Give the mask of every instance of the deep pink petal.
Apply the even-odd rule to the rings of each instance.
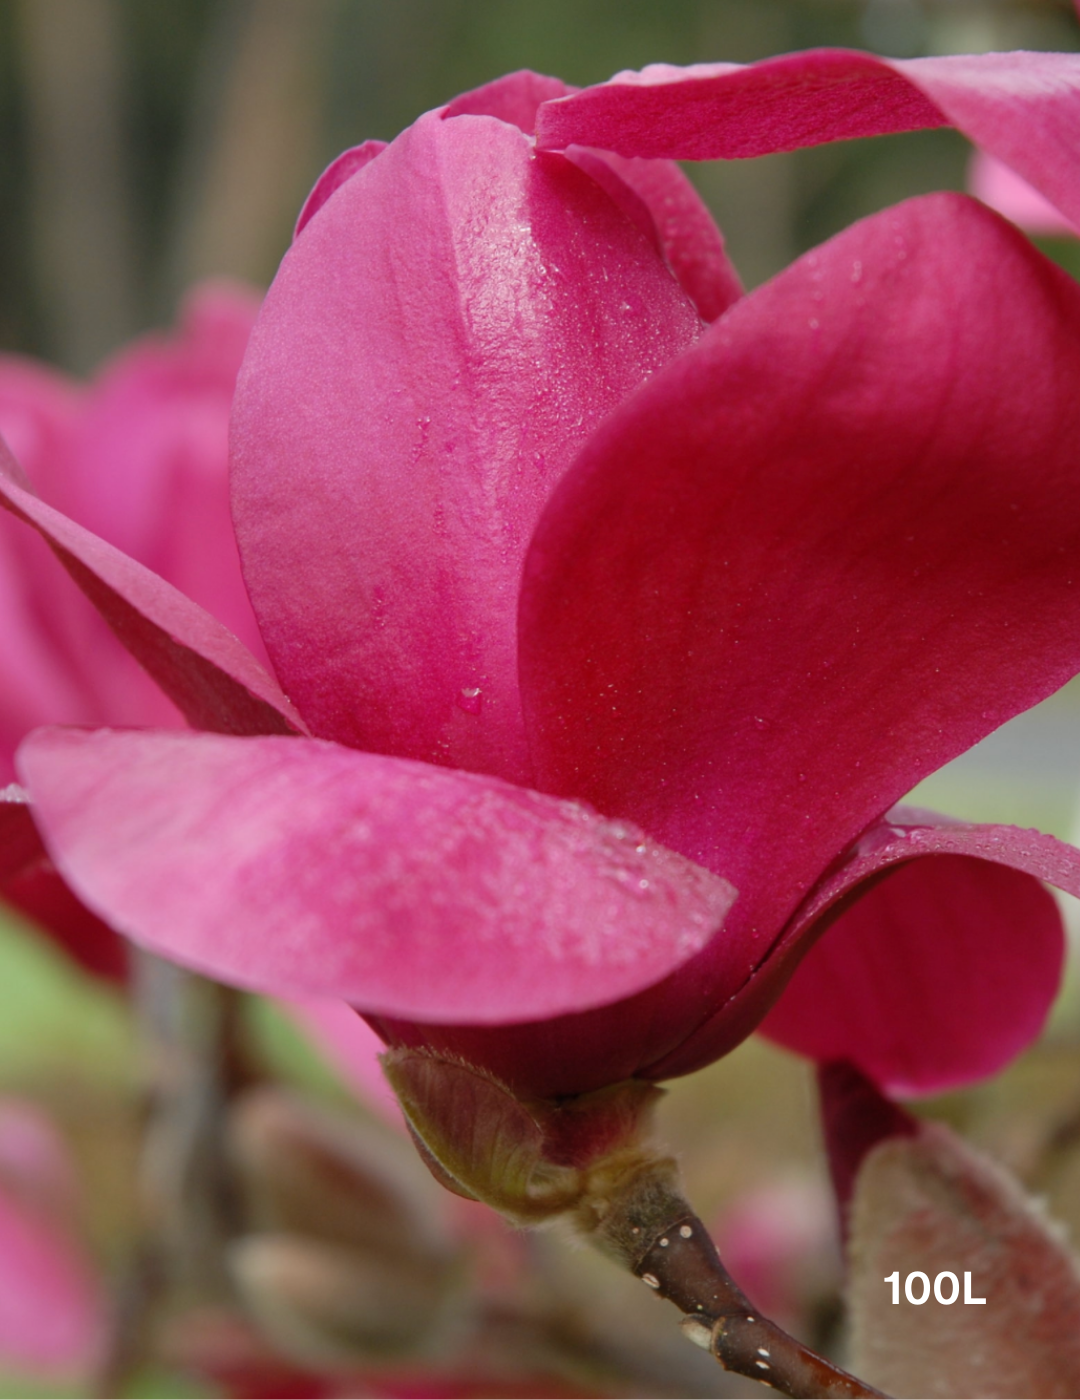
[[[233,635],[201,608],[149,570],[41,501],[27,488],[16,464],[0,443],[0,505],[38,530],[117,635],[195,726],[228,733],[277,733],[304,732],[304,725],[287,698],[251,654]]]
[[[59,876],[44,848],[25,802],[8,790],[0,790],[0,897],[48,932],[85,970],[112,981],[125,982],[128,971],[126,944],[111,929],[81,903]]]
[[[626,216],[636,223],[657,247],[706,322],[712,321],[743,293],[741,283],[726,254],[722,235],[692,184],[673,161],[627,159],[610,153],[578,149],[566,152],[572,160],[596,179]],[[518,127],[525,135],[533,134],[538,107],[543,103],[573,94],[577,90],[558,79],[520,70],[454,99],[441,111],[444,119],[466,114],[495,116]]]
[[[768,59],[752,65],[700,64],[685,69],[656,64],[638,73],[621,73],[608,83],[544,105],[537,116],[538,146],[554,150],[577,144],[601,147],[629,156],[705,159],[749,157],[826,142],[952,124],[985,150],[1011,166],[1074,221],[1080,221],[1080,181],[1076,179],[1075,153],[1080,145],[1080,54],[1014,53],[895,60],[847,50],[822,49]]]
[[[650,237],[706,323],[714,321],[744,293],[741,282],[726,253],[723,237],[696,189],[673,161],[630,159],[610,153],[574,147],[565,154],[599,183],[624,213]]]
[[[337,189],[385,149],[388,142],[372,139],[346,150],[336,157],[318,179],[301,209],[294,231],[294,238],[298,236],[314,216]]]
[[[1080,290],[998,217],[963,196],[939,195],[911,202],[856,225],[738,304],[693,349],[651,381],[596,432],[542,519],[526,568],[522,612],[522,681],[541,784],[628,818],[735,883],[741,896],[714,951],[725,959],[721,1001],[732,993],[737,948],[748,976],[819,875],[862,830],[925,775],[1061,685],[1080,668]]]
[[[665,1064],[664,1073],[681,1073],[708,1063],[740,1042],[775,1003],[763,1027],[773,1039],[821,1061],[847,1059],[891,1094],[908,1095],[935,1092],[979,1079],[1002,1067],[1038,1035],[1059,985],[1065,947],[1060,914],[1040,881],[1080,894],[1080,851],[1042,833],[1001,826],[974,826],[898,807],[868,831],[808,899],[753,979]]]
[[[487,116],[440,117],[425,117],[338,190],[287,255],[255,331],[239,389],[234,422],[234,506],[248,583],[278,675],[316,732],[351,745],[529,780],[517,682],[516,608],[521,562],[537,516],[555,483],[602,415],[700,333],[700,318],[647,241],[595,184],[561,156],[537,156],[517,128]]]
[[[729,885],[621,824],[608,822],[585,809],[486,778],[298,739],[248,739],[179,733],[42,730],[23,744],[18,760],[51,856],[75,891],[115,927],[152,949],[219,977],[271,993],[334,996],[385,1014],[490,1024],[559,1013],[617,999],[655,981],[693,955],[719,928],[734,896]]]

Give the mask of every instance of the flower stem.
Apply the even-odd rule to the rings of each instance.
[[[619,1258],[659,1296],[675,1303],[686,1316],[681,1326],[690,1340],[710,1351],[725,1369],[757,1380],[790,1397],[842,1397],[846,1400],[883,1395],[800,1343],[758,1312],[728,1274],[706,1229],[672,1184],[644,1174],[625,1193],[621,1192],[597,1231],[597,1245]]]

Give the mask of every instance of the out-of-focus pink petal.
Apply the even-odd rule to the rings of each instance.
[[[79,901],[58,874],[44,848],[25,800],[10,788],[0,790],[0,898],[46,929],[87,971],[114,981],[125,981],[128,969],[126,945],[115,933]]]
[[[709,979],[708,958],[723,959],[722,998],[762,960],[808,888],[863,828],[925,775],[1061,685],[1080,667],[1080,289],[994,214],[962,196],[935,195],[889,210],[847,231],[735,306],[704,338],[611,416],[587,446],[541,520],[526,567],[522,609],[522,685],[541,787],[571,793],[639,823],[663,842],[730,878],[741,894],[720,939],[675,981]]]
[[[61,1219],[72,1219],[78,1207],[79,1187],[75,1166],[58,1129],[34,1102],[4,1096],[0,1101],[0,1180],[11,1192],[40,1211]]]
[[[484,115],[442,119],[437,112],[422,119],[340,189],[287,255],[258,323],[239,388],[234,421],[234,507],[247,581],[278,675],[316,732],[351,745],[530,780],[518,695],[516,615],[521,560],[543,502],[591,430],[628,392],[700,334],[700,318],[656,253],[595,184],[561,156],[539,156],[517,128]]]
[[[132,653],[195,726],[227,733],[303,733],[306,728],[287,698],[248,650],[214,618],[155,574],[38,499],[25,485],[19,468],[7,452],[0,450],[0,504],[40,532],[87,596]]]
[[[401,1126],[401,1108],[382,1071],[378,1058],[387,1046],[348,1003],[314,998],[289,998],[284,1004],[350,1088],[356,1091],[363,1105],[375,1108]]]
[[[320,176],[301,209],[294,231],[294,238],[298,236],[313,217],[337,189],[385,149],[388,142],[373,139],[364,142],[341,153]]]
[[[224,624],[264,663],[262,645],[242,578],[230,513],[228,478],[228,426],[236,379],[260,302],[254,290],[238,283],[215,281],[195,286],[182,305],[176,333],[147,336],[122,352],[98,375],[71,432],[66,452],[58,455],[58,470],[46,483],[26,469],[39,494],[67,515],[158,574]]]
[[[1080,231],[1075,223],[1070,222],[1042,195],[1006,165],[981,151],[974,151],[969,165],[968,188],[971,193],[1030,233],[1076,237]]]
[[[98,1358],[105,1339],[105,1320],[102,1298],[82,1252],[57,1226],[30,1209],[0,1187],[0,1361],[11,1368],[49,1376],[88,1371]]]
[[[1075,153],[1080,145],[1080,55],[1024,52],[895,60],[848,50],[820,49],[768,59],[748,66],[723,63],[676,67],[655,64],[638,73],[620,73],[610,82],[543,105],[537,115],[538,146],[552,150],[578,144],[601,147],[629,156],[705,159],[749,157],[826,142],[951,124],[1020,174],[1073,220],[1080,221],[1080,181],[1076,179]]]
[[[776,1007],[762,1024],[771,1038],[822,1061],[844,1058],[876,1081],[884,1091],[904,1096],[935,1092],[992,1074],[1031,1042],[1040,1031],[1059,984],[1065,945],[1059,912],[1040,880],[1080,895],[1080,851],[1043,833],[999,826],[974,826],[898,807],[871,828],[805,902],[766,961],[742,991],[695,1034],[665,1066],[666,1072],[684,1072],[708,1063],[739,1043],[775,1002]],[[805,951],[827,929],[821,943]]]
[[[43,542],[5,514],[0,520],[0,634],[4,642],[0,662],[0,786],[14,776],[11,759],[18,741],[36,724],[65,719],[90,722],[98,716],[84,694],[80,670],[67,653],[65,642],[73,595],[83,622],[90,612]],[[0,432],[32,479],[42,484],[50,480],[58,458],[64,453],[84,397],[74,382],[46,367],[18,357],[0,355]]]
[[[49,367],[19,356],[0,355],[0,433],[31,478],[43,485],[47,484],[50,466],[64,449],[74,420],[85,399],[85,391],[74,381]]]
[[[734,897],[729,884],[650,842],[636,829],[606,821],[588,810],[491,779],[309,741],[163,733],[42,730],[22,745],[18,760],[51,856],[74,890],[115,927],[143,944],[204,971],[270,993],[334,996],[389,1015],[486,1024],[551,1015],[618,999],[656,980],[693,955],[719,929]]]

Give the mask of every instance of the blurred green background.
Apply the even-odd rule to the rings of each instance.
[[[1080,30],[1070,0],[2,0],[0,21],[0,347],[37,353],[83,372],[139,328],[168,318],[179,290],[197,277],[225,273],[266,284],[286,246],[299,202],[319,171],[340,149],[372,136],[389,139],[421,112],[503,72],[528,66],[583,85],[652,61],[750,60],[796,48],[841,44],[899,56],[1015,48],[1080,48]],[[963,188],[967,144],[952,131],[938,131],[698,168],[693,173],[721,222],[746,283],[756,286],[800,252],[863,214],[932,188]]]
[[[1080,26],[1070,0],[146,0],[0,0],[0,349],[39,356],[85,374],[133,334],[170,321],[179,292],[197,278],[224,274],[266,286],[286,246],[301,199],[335,153],[368,137],[390,138],[422,111],[505,71],[528,66],[582,85],[655,61],[749,60],[797,48],[839,44],[899,56],[1016,48],[1080,49]],[[55,1115],[77,1154],[83,1177],[87,1236],[99,1263],[114,1270],[135,1236],[131,1197],[138,1129],[136,1047],[121,996],[93,984],[23,925],[0,923],[0,1093],[31,1097]],[[970,150],[959,134],[941,130],[690,169],[727,237],[734,262],[750,288],[858,217],[926,190],[964,187]],[[720,1065],[676,1087],[664,1110],[666,1131],[685,1156],[692,1191],[709,1219],[742,1193],[767,1182],[821,1181],[809,1071],[780,1052],[752,1043]],[[972,819],[1008,821],[1076,837],[1080,791],[1080,693],[1075,684],[921,786],[916,800]],[[934,1105],[1049,1193],[1059,1213],[1080,1223],[1074,1156],[1063,1165],[1042,1149],[1076,1113],[1080,999],[1069,992],[1048,1041],[995,1086]],[[264,1009],[253,1013],[253,1039],[267,1066],[333,1100],[345,1098],[280,1020]],[[198,1393],[190,1375],[151,1367],[128,1393]],[[1041,247],[1075,273],[1080,272],[1076,244],[1042,239]],[[0,1393],[27,1393],[27,1378],[14,1377]]]

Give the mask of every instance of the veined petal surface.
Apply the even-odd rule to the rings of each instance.
[[[1080,220],[1080,181],[1076,179],[1075,152],[1080,144],[1080,55],[1018,52],[896,60],[850,50],[822,49],[770,58],[748,66],[723,63],[676,67],[660,64],[618,75],[609,82],[543,105],[537,115],[538,146],[557,150],[573,144],[598,146],[628,156],[706,159],[750,157],[838,140],[953,124],[980,147],[1012,167],[1074,221]]]
[[[256,326],[234,413],[234,511],[248,585],[277,674],[317,734],[359,747],[530,780],[518,695],[516,617],[521,562],[542,504],[591,430],[626,394],[698,337],[702,322],[650,243],[591,180],[562,156],[537,155],[519,129],[492,117],[430,113],[338,189],[288,253]]]
[[[341,997],[369,1011],[441,1021],[488,1024],[553,1015],[617,999],[653,982],[694,955],[722,924],[735,895],[729,884],[648,840],[641,832],[580,807],[487,778],[306,740],[56,729],[37,731],[22,747],[17,759],[50,855],[75,892],[114,926],[141,944],[212,975],[269,993]]]
[[[1063,684],[1080,665],[1080,289],[997,216],[959,195],[915,200],[854,226],[736,305],[689,351],[611,416],[584,450],[543,517],[527,561],[522,604],[522,684],[541,785],[637,822],[670,846],[732,879],[741,896],[714,948],[729,986],[735,958],[749,975],[818,877],[865,828],[924,776]]]
[[[893,871],[838,917],[809,952],[761,1028],[769,1037],[820,1062],[845,1059],[890,1094],[909,1096],[952,1089],[996,1073],[1038,1036],[1059,987],[1066,946],[1058,907],[1041,880],[1080,895],[1080,852],[1042,833],[997,826],[970,826],[899,808],[861,840],[852,859],[817,891],[776,953],[780,963],[845,895],[881,871]]]

